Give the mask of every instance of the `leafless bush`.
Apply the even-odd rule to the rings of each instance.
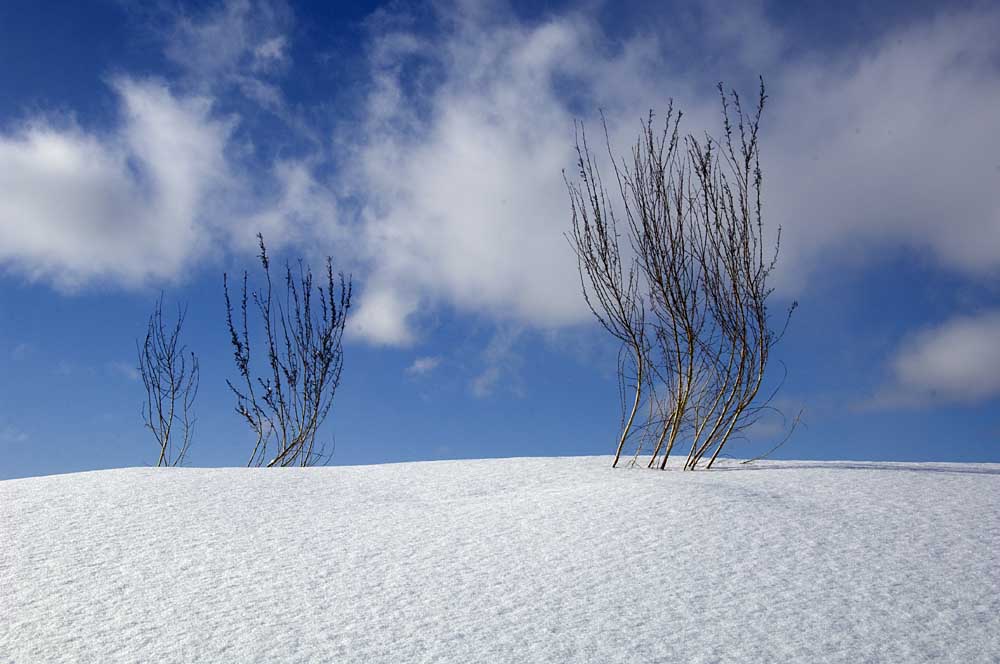
[[[179,307],[176,320],[172,325],[165,322],[162,311],[163,299],[162,293],[148,321],[147,332],[142,343],[136,342],[138,358],[138,370],[146,392],[142,413],[145,425],[152,433],[159,448],[157,466],[176,466],[182,464],[190,444],[194,426],[193,407],[199,384],[199,365],[196,355],[179,342],[187,309]]]
[[[707,456],[709,469],[728,441],[754,423],[774,395],[759,397],[771,351],[784,332],[771,329],[767,303],[772,291],[767,282],[777,262],[780,230],[772,250],[765,247],[761,200],[762,173],[759,162],[759,125],[766,97],[762,81],[755,113],[747,116],[735,91],[727,95],[719,84],[724,132],[722,138],[679,136],[681,114],[669,106],[661,131],[656,129],[652,112],[644,121],[629,160],[616,160],[605,125],[605,138],[627,223],[629,241],[635,257],[625,288],[609,288],[623,282],[606,276],[621,273],[617,229],[597,170],[585,140],[577,145],[581,185],[571,185],[574,237],[584,294],[598,320],[637,356],[635,364],[643,368],[651,414],[647,422],[636,424],[654,444],[648,466],[664,469],[676,442],[684,436],[691,442],[684,468],[695,469]],[[583,207],[596,219],[607,219],[611,222],[587,224]],[[612,294],[592,302],[587,290]],[[629,310],[650,312],[650,316],[622,317]],[[625,436],[621,436],[615,458],[617,464]],[[617,263],[589,246],[613,254]],[[606,320],[629,322],[610,327]],[[650,339],[651,344],[630,341]]]
[[[718,87],[721,100],[724,134],[719,142],[707,135],[703,145],[690,138],[690,153],[700,191],[697,217],[706,237],[704,290],[708,295],[715,330],[719,357],[727,358],[725,369],[719,368],[718,410],[712,413],[711,426],[704,438],[695,440],[684,467],[694,469],[710,451],[707,469],[711,467],[727,442],[736,434],[745,431],[770,405],[774,393],[758,398],[772,350],[783,335],[797,302],[787,310],[781,330],[771,329],[768,302],[773,289],[767,284],[777,262],[780,246],[780,227],[772,249],[765,246],[761,198],[763,176],[759,161],[759,129],[762,112],[767,98],[761,81],[756,108],[752,115],[745,114],[736,91],[726,95],[721,83]]]
[[[238,321],[234,321],[234,308],[230,297],[228,275],[224,277],[227,320],[240,386],[226,380],[236,399],[236,411],[251,428],[256,440],[247,466],[308,466],[323,462],[330,457],[324,444],[316,445],[317,432],[329,414],[340,381],[343,364],[342,340],[351,298],[351,279],[341,274],[335,281],[331,257],[327,258],[323,285],[314,286],[312,270],[299,261],[297,272],[286,262],[284,297],[274,298],[270,262],[262,236],[258,233],[259,255],[266,283],[262,289],[248,291],[248,275],[244,271]],[[253,300],[255,317],[263,327],[260,340],[266,348],[266,373],[262,376],[255,374],[251,361],[251,337],[249,324],[248,297]]]

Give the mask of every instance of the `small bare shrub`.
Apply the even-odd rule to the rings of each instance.
[[[351,300],[351,279],[341,274],[335,281],[332,258],[326,258],[326,270],[319,285],[314,285],[313,272],[300,261],[296,271],[286,262],[283,294],[276,297],[266,248],[262,236],[258,233],[259,257],[264,275],[264,287],[249,291],[247,271],[243,273],[242,293],[236,319],[230,295],[228,275],[224,276],[227,323],[239,375],[238,386],[231,381],[226,382],[236,398],[236,411],[250,427],[255,439],[248,466],[308,466],[324,462],[333,452],[316,441],[319,429],[329,414],[340,381],[343,364],[342,339]],[[249,323],[251,317],[260,323],[266,363],[263,375],[255,373],[251,360],[252,341]],[[249,314],[248,299],[252,299],[254,315]]]
[[[148,321],[147,332],[142,343],[137,342],[138,370],[146,392],[142,413],[145,425],[151,432],[159,448],[157,466],[176,466],[182,464],[190,444],[194,425],[193,406],[199,384],[199,366],[197,356],[179,341],[187,309],[179,307],[176,319],[172,325],[164,320],[162,308],[163,298],[161,294]]]

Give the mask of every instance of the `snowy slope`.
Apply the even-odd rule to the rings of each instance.
[[[129,469],[0,482],[0,662],[716,662],[1000,662],[1000,465],[770,462],[698,473],[611,469],[607,458],[548,458],[442,462],[284,470],[210,469]]]

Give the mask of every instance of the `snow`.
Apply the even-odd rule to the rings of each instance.
[[[435,462],[305,469],[126,469],[0,482],[0,662],[635,662],[1000,662],[1000,464],[907,464],[828,462],[769,462],[696,473],[610,468],[605,456]]]

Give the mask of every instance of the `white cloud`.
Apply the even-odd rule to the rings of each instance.
[[[530,23],[519,21],[499,3],[436,4],[438,31],[428,35],[383,11],[371,21],[368,84],[359,120],[341,120],[337,144],[250,168],[232,153],[254,151],[254,138],[234,116],[220,117],[220,102],[242,94],[309,141],[325,133],[305,120],[316,115],[289,111],[279,77],[291,67],[291,13],[282,3],[230,0],[193,16],[175,15],[166,54],[186,71],[179,85],[123,78],[114,85],[123,110],[120,124],[103,133],[38,119],[1,136],[0,219],[0,264],[71,289],[99,279],[127,285],[168,280],[221,249],[252,249],[254,233],[317,255],[329,250],[354,271],[361,287],[349,331],[374,343],[406,345],[419,337],[423,315],[441,307],[515,326],[552,330],[589,320],[565,232],[570,218],[561,170],[573,171],[573,119],[593,120],[598,107],[606,110],[616,151],[626,153],[645,108],[663,108],[670,94],[687,113],[686,130],[717,129],[718,112],[711,79],[693,82],[685,67],[731,67],[734,77],[762,69],[772,94],[763,140],[766,218],[784,227],[782,258],[776,276],[787,294],[807,288],[809,280],[860,256],[875,260],[883,248],[921,249],[952,270],[976,278],[1000,271],[1000,141],[994,109],[1000,108],[999,12],[986,9],[948,13],[889,32],[857,50],[788,51],[795,38],[768,18],[759,3],[710,3],[700,19],[680,21],[665,32],[650,29],[613,42],[591,18],[571,11]],[[702,49],[688,58],[673,51],[675,42]]]
[[[915,334],[904,342],[891,361],[891,366],[895,383],[879,399],[881,405],[899,405],[933,403],[974,403],[1000,395],[1000,310],[970,316],[960,316]]]
[[[787,65],[772,88],[775,103],[767,116],[763,143],[767,209],[773,222],[784,225],[782,264],[777,274],[785,289],[800,290],[808,279],[858,259],[877,260],[881,248],[898,248],[922,251],[945,267],[973,278],[1000,273],[1000,132],[996,132],[1000,93],[1000,43],[994,37],[1000,30],[1000,11],[951,12],[890,32],[868,47],[838,54],[805,58]]]
[[[232,224],[230,241],[234,247],[254,253],[257,247],[256,234],[261,232],[272,250],[291,245],[303,249],[308,253],[323,253],[316,246],[335,246],[345,255],[357,254],[356,240],[340,222],[340,214],[335,194],[323,183],[316,178],[310,163],[302,160],[277,161],[266,176],[274,189],[264,202],[251,194],[250,198],[253,209],[237,223]],[[252,180],[245,178],[242,187],[252,186]]]
[[[409,341],[416,335],[410,316],[426,304],[445,303],[461,311],[546,328],[576,323],[590,316],[580,296],[574,257],[564,235],[568,221],[568,199],[561,170],[573,167],[573,108],[562,87],[571,81],[597,106],[638,100],[640,71],[651,69],[652,50],[646,42],[632,42],[619,52],[606,52],[593,25],[574,17],[562,17],[530,28],[477,10],[458,7],[447,35],[427,38],[403,31],[376,31],[371,58],[373,87],[367,100],[368,118],[356,144],[358,169],[354,180],[365,194],[365,233],[372,285],[362,292],[358,315],[368,336],[380,342]]]
[[[239,94],[255,105],[270,110],[308,139],[311,132],[287,109],[275,77],[291,64],[285,32],[291,24],[290,12],[279,0],[230,0],[191,15],[180,11],[156,16],[165,27],[165,54],[185,72],[175,81],[118,77],[110,86],[121,110],[116,122],[100,131],[44,114],[30,118],[0,136],[0,266],[33,279],[48,281],[65,290],[75,290],[97,282],[130,288],[182,279],[195,264],[227,251],[255,253],[255,233],[263,232],[272,250],[293,245],[311,259],[321,259],[331,247],[336,248],[339,268],[349,269],[361,250],[341,223],[336,193],[316,173],[322,157],[290,151],[270,163],[255,153],[256,136],[233,109],[244,110]]]
[[[418,311],[418,302],[415,296],[398,287],[383,287],[376,281],[368,281],[366,285],[363,298],[348,320],[348,332],[351,336],[364,339],[374,344],[404,346],[411,344],[417,339],[405,321]]]
[[[410,366],[406,369],[406,373],[410,375],[419,376],[425,375],[434,371],[441,364],[441,358],[437,356],[417,357]]]
[[[431,39],[392,27],[375,31],[367,122],[357,144],[359,171],[353,181],[366,197],[364,238],[373,288],[361,294],[360,309],[370,335],[379,342],[409,342],[417,335],[411,315],[422,307],[443,303],[463,311],[549,329],[586,320],[572,256],[563,236],[569,219],[561,169],[572,170],[572,127],[575,116],[590,117],[599,106],[607,111],[617,152],[627,151],[643,108],[663,108],[670,93],[687,113],[686,131],[718,131],[717,104],[710,82],[698,87],[661,66],[670,45],[635,36],[613,51],[598,28],[579,16],[565,13],[529,27],[500,12],[454,6],[445,31]],[[1000,108],[999,46],[990,36],[1000,30],[1000,12],[979,11],[946,14],[884,34],[862,50],[782,57],[789,39],[755,4],[733,8],[717,3],[707,10],[712,17],[705,47],[727,53],[736,76],[758,67],[767,70],[772,98],[764,119],[765,212],[771,228],[783,225],[782,256],[776,278],[785,293],[801,292],[815,276],[863,258],[875,260],[883,247],[924,251],[950,269],[975,277],[1000,271],[1000,141],[994,109]],[[736,21],[754,26],[750,34],[731,29]]]
[[[211,117],[211,102],[203,97],[177,97],[161,82],[120,79],[113,85],[121,104],[121,124],[108,134],[89,133],[71,123],[61,126],[35,119],[12,134],[0,134],[0,248],[0,263],[33,278],[49,279],[62,288],[72,289],[92,280],[108,280],[130,286],[173,278],[204,251],[208,232],[200,216],[214,193],[225,186],[230,175],[223,153],[232,123]]]
[[[254,253],[256,232],[263,232],[273,250],[294,244],[313,258],[320,258],[324,248],[333,247],[349,257],[360,253],[355,240],[340,223],[336,195],[315,177],[312,163],[302,159],[284,159],[255,172],[230,156],[236,118],[214,114],[211,97],[179,95],[161,81],[119,79],[112,85],[121,107],[120,122],[105,133],[84,130],[75,124],[34,119],[0,139],[0,237],[0,265],[33,279],[48,280],[63,290],[75,290],[97,281],[132,288],[180,279],[199,261],[226,250]],[[337,267],[350,267],[347,259]]]

